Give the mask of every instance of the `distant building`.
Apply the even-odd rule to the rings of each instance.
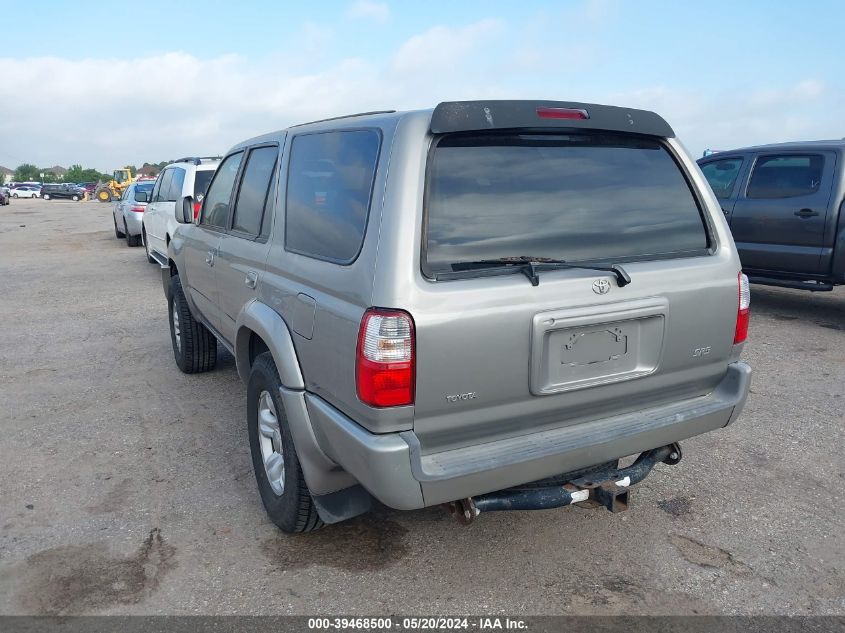
[[[161,170],[157,165],[145,163],[142,167],[138,169],[138,176],[154,177],[158,175]]]
[[[13,179],[14,174],[14,170],[8,168],[4,166],[0,166],[0,184],[10,183]]]
[[[52,173],[58,179],[63,179],[67,173],[67,169],[63,167],[57,165],[50,168],[45,169],[43,173]]]

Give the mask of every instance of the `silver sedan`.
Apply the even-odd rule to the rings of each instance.
[[[119,239],[125,237],[128,246],[141,246],[142,234],[142,219],[155,182],[151,180],[134,183],[127,187],[120,198],[113,207],[113,215],[115,235]]]

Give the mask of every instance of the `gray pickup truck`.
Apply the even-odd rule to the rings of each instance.
[[[744,271],[754,283],[811,290],[828,290],[845,282],[845,140],[773,144],[721,152],[699,160],[699,164],[714,192],[728,221],[740,255]]]
[[[676,464],[681,458],[680,440],[727,426],[738,418],[748,391],[751,369],[739,359],[749,327],[749,291],[726,220],[701,173],[663,119],[652,112],[592,104],[537,101],[442,102],[433,110],[367,113],[301,125],[239,143],[222,159],[195,220],[191,196],[182,197],[162,279],[169,309],[172,346],[178,368],[190,374],[214,368],[218,342],[232,353],[246,389],[246,418],[256,482],[268,516],[284,531],[300,532],[367,512],[373,497],[394,509],[413,509],[446,503],[464,523],[487,511],[545,509],[586,502],[616,511],[627,509],[629,489],[659,463]],[[636,461],[620,469],[619,458],[637,455]]]

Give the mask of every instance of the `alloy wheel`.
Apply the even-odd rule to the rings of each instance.
[[[259,396],[257,421],[258,427],[258,436],[263,464],[268,481],[274,493],[280,497],[284,492],[285,486],[285,465],[282,435],[274,402],[269,392],[265,390]]]
[[[182,349],[181,332],[179,314],[178,306],[176,301],[173,301],[172,313],[172,317],[174,337],[178,353],[181,353]]]

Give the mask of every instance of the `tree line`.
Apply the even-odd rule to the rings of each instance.
[[[112,174],[106,174],[92,168],[84,168],[79,164],[71,165],[65,174],[55,174],[51,168],[40,168],[33,164],[20,164],[14,171],[13,182],[25,182],[29,181],[46,183],[69,182],[75,183],[82,182],[92,182],[107,181],[112,179]],[[157,175],[170,161],[163,161],[159,163],[144,163],[141,168],[152,175]],[[137,175],[139,169],[134,165],[127,165],[123,168],[130,169],[133,175]]]
[[[35,165],[25,163],[17,167],[14,172],[13,180],[17,182],[35,181],[48,183],[63,182],[94,182],[104,179],[111,179],[110,175],[104,174],[95,169],[85,168],[78,164],[72,165],[65,174],[56,174],[49,168],[40,168]]]

